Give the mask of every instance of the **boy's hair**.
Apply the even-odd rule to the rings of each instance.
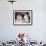
[[[21,13],[19,12],[15,12],[15,20],[16,20],[18,15],[22,16],[21,15]]]

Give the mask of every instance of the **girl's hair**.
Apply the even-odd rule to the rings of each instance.
[[[29,21],[30,23],[30,17],[29,12],[24,13],[28,16]]]
[[[29,12],[24,13],[28,15],[29,15]]]

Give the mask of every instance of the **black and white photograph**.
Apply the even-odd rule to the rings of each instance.
[[[13,24],[32,24],[32,10],[14,10],[13,13]]]

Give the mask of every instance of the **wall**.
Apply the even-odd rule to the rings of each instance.
[[[15,39],[17,36],[18,32],[25,32],[30,34],[32,39],[35,40],[39,41],[44,40],[42,41],[46,40],[46,0],[17,0],[16,3],[13,4],[13,5],[9,2],[6,0],[0,0],[0,40],[12,40],[10,39],[14,40],[15,40]],[[20,10],[21,8],[21,10],[25,9],[30,10],[28,9],[33,10],[33,25],[31,26],[14,26],[13,23],[13,10]]]

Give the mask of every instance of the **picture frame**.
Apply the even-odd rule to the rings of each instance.
[[[32,10],[13,10],[13,25],[32,25]]]

